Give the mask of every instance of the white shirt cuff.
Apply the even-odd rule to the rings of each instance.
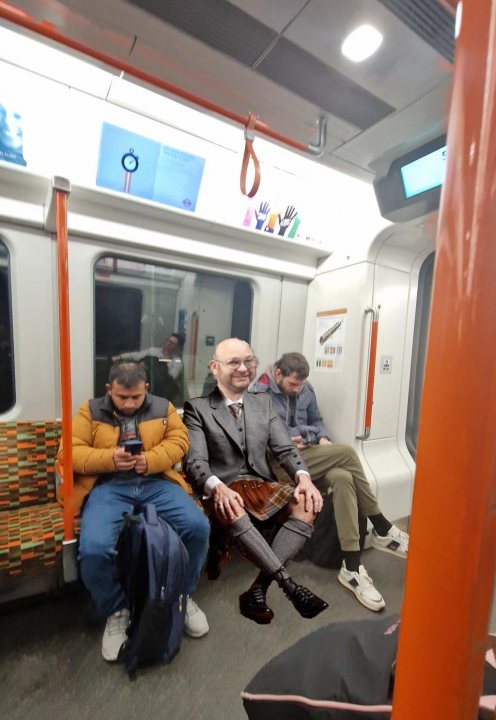
[[[304,474],[310,477],[310,475],[308,471],[304,470],[297,470],[295,474],[295,480],[298,481],[298,477],[302,474]]]
[[[204,496],[208,498],[210,497],[215,486],[222,482],[217,476],[213,475],[206,480],[204,487]]]

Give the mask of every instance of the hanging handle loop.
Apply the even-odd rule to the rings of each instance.
[[[256,114],[250,113],[246,124],[244,133],[245,141],[245,147],[240,178],[240,188],[242,194],[250,198],[254,197],[259,188],[261,177],[260,168],[260,164],[253,148],[254,135],[254,131],[257,121]],[[250,158],[252,159],[254,171],[254,179],[251,189],[247,192],[246,185],[246,179]]]

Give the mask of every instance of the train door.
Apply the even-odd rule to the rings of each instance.
[[[208,365],[217,342],[231,335],[251,341],[262,368],[277,359],[278,353],[301,348],[308,284],[305,280],[266,273],[239,265],[203,261],[148,248],[141,248],[139,244],[71,236],[69,254],[71,296],[71,346],[74,412],[87,397],[103,394],[108,371],[113,360],[119,357],[141,360],[147,366],[152,392],[169,395],[174,404],[181,408],[185,399],[202,394],[213,387]],[[176,361],[171,362],[162,349],[171,334],[180,335],[183,343]],[[167,388],[163,385],[164,375],[169,377]]]

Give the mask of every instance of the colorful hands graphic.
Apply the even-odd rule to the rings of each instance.
[[[248,227],[252,226],[253,216],[255,216],[255,229],[261,231],[273,234],[278,221],[279,224],[278,235],[284,237],[289,227],[292,225],[288,238],[294,238],[300,222],[295,206],[287,206],[283,216],[276,212],[269,215],[270,209],[270,204],[266,201],[261,201],[258,211],[251,206],[247,209],[243,223],[244,226]]]
[[[270,208],[269,203],[264,201],[260,202],[260,207],[258,211],[259,212],[255,211],[256,223],[256,230],[261,230],[267,218]]]
[[[281,219],[281,215],[278,216],[279,220],[279,229],[278,236],[284,236],[289,226],[295,218],[297,214],[297,212],[294,206],[287,206],[284,216]]]

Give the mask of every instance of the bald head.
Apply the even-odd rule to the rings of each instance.
[[[218,343],[215,349],[213,357],[215,359],[226,360],[230,357],[253,354],[251,347],[246,341],[235,338],[227,338]]]
[[[228,338],[218,343],[213,358],[210,363],[211,370],[218,383],[218,387],[224,395],[230,399],[236,400],[245,392],[255,375],[257,361],[249,344],[245,341],[235,338]]]

